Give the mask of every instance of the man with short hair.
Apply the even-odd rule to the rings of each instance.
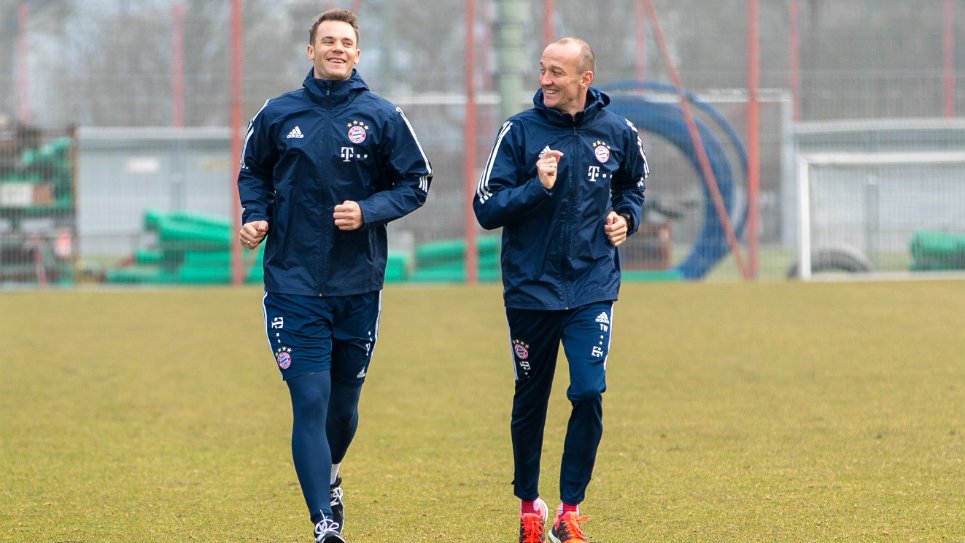
[[[544,542],[548,510],[538,491],[541,452],[548,402],[561,342],[569,365],[570,385],[566,393],[573,407],[566,434],[560,476],[560,503],[548,535],[554,543],[585,543],[579,505],[584,499],[602,434],[602,400],[613,319],[612,309],[620,287],[620,261],[617,249],[639,226],[648,167],[638,132],[630,122],[606,110],[610,97],[591,86],[595,71],[593,51],[584,40],[564,38],[546,46],[540,61],[540,87],[534,98],[534,107],[508,119],[501,127],[472,204],[479,223],[486,229],[502,228],[502,278],[515,374],[511,429],[515,468],[514,493],[521,501],[519,543]]]
[[[264,265],[265,279],[264,314],[270,349],[290,393],[293,412],[292,451],[295,468],[315,529],[316,543],[343,543],[344,513],[339,467],[358,427],[358,402],[378,335],[387,252],[386,224],[424,205],[432,176],[431,166],[402,110],[370,91],[354,69],[360,58],[357,16],[348,10],[334,9],[322,13],[310,28],[307,58],[314,63],[301,88],[267,101],[251,122],[246,136],[238,184],[243,213],[239,242],[251,251],[265,241]]]

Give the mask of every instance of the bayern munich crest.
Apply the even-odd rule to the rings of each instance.
[[[351,142],[357,144],[364,142],[367,136],[367,131],[369,127],[360,121],[353,121],[348,124],[348,137]]]
[[[276,361],[279,367],[284,370],[289,368],[292,362],[291,349],[290,347],[283,347],[285,346],[279,348],[276,352]]]
[[[529,355],[528,349],[529,345],[525,343],[520,340],[513,340],[513,349],[515,354],[518,359],[522,360],[526,360]]]
[[[601,163],[605,163],[609,160],[610,156],[610,149],[608,145],[604,142],[600,141],[593,142],[594,150],[594,154],[597,160]]]

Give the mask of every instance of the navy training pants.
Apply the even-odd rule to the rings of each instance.
[[[606,390],[605,371],[609,349],[613,301],[606,301],[560,311],[506,309],[510,332],[516,377],[512,411],[511,430],[514,455],[514,492],[521,500],[532,500],[539,496],[538,488],[542,445],[548,404],[561,342],[568,362],[570,383],[566,393],[572,407],[565,438],[560,477],[560,498],[564,503],[577,504],[582,502],[591,477],[598,447],[602,436],[602,394]]]

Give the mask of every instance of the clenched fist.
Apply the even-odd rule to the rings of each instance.
[[[559,161],[563,156],[563,152],[556,150],[551,150],[547,147],[542,157],[538,159],[536,164],[538,177],[542,185],[548,190],[552,189],[556,183],[558,166]]]

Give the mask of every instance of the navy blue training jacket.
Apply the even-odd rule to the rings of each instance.
[[[402,110],[371,91],[356,71],[345,81],[318,80],[310,69],[302,88],[267,101],[251,122],[246,135],[238,184],[244,223],[265,219],[269,224],[264,257],[265,289],[270,292],[311,296],[349,295],[377,291],[383,287],[387,252],[386,224],[424,205],[432,176],[431,166]],[[333,207],[347,200],[357,201],[363,213],[364,227],[354,231],[341,231],[334,225]]]
[[[628,234],[635,232],[640,222],[648,167],[638,132],[629,121],[604,109],[610,102],[608,95],[590,87],[585,109],[574,116],[544,107],[542,90],[536,91],[534,107],[510,118],[503,124],[479,181],[473,205],[478,222],[486,229],[503,228],[501,261],[505,306],[516,309],[561,310],[600,301],[617,300],[620,283],[620,263],[617,249],[611,245],[604,232],[605,218],[611,210],[628,217]],[[536,162],[546,147],[565,153],[558,165],[557,180],[552,190],[544,189],[537,176]]]

